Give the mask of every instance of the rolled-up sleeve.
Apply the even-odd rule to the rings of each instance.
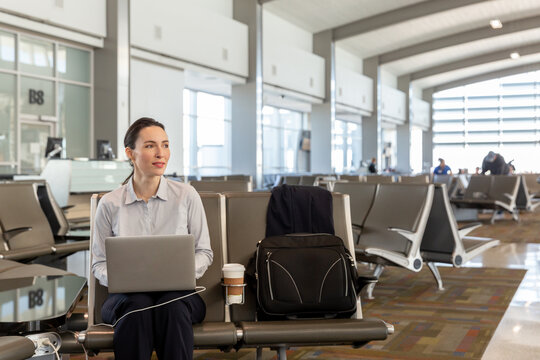
[[[197,279],[201,278],[207,269],[212,264],[213,258],[213,252],[211,248],[209,232],[204,208],[200,197],[194,188],[191,188],[188,196],[188,232],[193,235],[195,240],[195,274]]]
[[[108,286],[107,267],[106,262],[105,239],[113,235],[111,223],[111,217],[110,210],[107,206],[106,202],[102,199],[98,205],[95,216],[92,247],[92,271],[96,279],[104,286]]]

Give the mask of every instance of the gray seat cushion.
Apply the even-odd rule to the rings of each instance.
[[[317,344],[319,345],[330,344],[336,345],[341,344],[358,344],[374,340],[383,340],[387,338],[388,334],[388,329],[386,325],[382,320],[374,319],[326,319],[322,320],[295,320],[252,322],[241,322],[240,325],[244,332],[243,342],[248,346],[285,344],[290,345]]]
[[[237,344],[237,329],[233,323],[219,322],[203,322],[203,323],[193,325],[194,337],[194,346],[197,348],[212,348],[224,346],[231,346]],[[114,329],[103,325],[91,326],[87,331],[84,344],[87,349],[113,350],[113,341]]]

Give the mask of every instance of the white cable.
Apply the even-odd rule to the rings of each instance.
[[[197,294],[207,290],[204,286],[196,286],[196,291],[186,295],[166,301],[166,302],[154,305],[144,308],[133,310],[125,314],[115,321],[113,325],[104,323],[95,324],[97,325],[95,326],[100,325],[107,326],[113,328],[117,325],[119,321],[123,319],[125,317],[133,313],[140,312],[159,307],[174,302],[178,300],[183,299],[196,294]]]
[[[79,343],[82,347],[85,354],[85,360],[89,360],[89,357],[88,352],[84,345],[84,343]],[[76,340],[78,336],[78,334],[73,331],[69,330],[65,330],[65,331],[70,333],[74,335],[75,337]]]
[[[60,343],[56,348],[51,342],[49,338],[45,338],[41,343],[41,344],[46,346],[50,346],[53,350],[57,359],[57,360],[61,360],[60,356],[58,352],[60,348]]]

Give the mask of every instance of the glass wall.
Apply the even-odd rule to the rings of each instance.
[[[227,97],[186,89],[183,94],[184,130],[184,174],[199,176],[226,175],[231,173],[231,100]]]
[[[0,173],[39,173],[46,163],[45,152],[46,141],[49,136],[65,138],[63,155],[69,157],[90,157],[92,148],[92,50],[64,45],[59,42],[9,31],[0,30]]]
[[[268,106],[263,106],[263,173],[268,175],[273,174],[296,173],[306,171],[306,162],[304,158],[304,153],[309,151],[308,130],[304,125],[304,115],[300,112]]]
[[[444,158],[454,172],[464,168],[473,173],[477,167],[481,167],[484,156],[491,150],[501,154],[507,162],[513,160],[517,172],[540,171],[540,102],[540,72],[530,72],[459,87],[434,94],[434,140],[433,159]]]
[[[360,164],[362,157],[362,138],[361,125],[356,123],[336,119],[334,122],[333,131],[333,146],[332,157],[333,171],[340,174],[347,173],[357,173],[360,168]]]

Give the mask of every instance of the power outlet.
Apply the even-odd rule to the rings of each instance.
[[[36,345],[36,349],[33,358],[39,359],[44,358],[42,359],[49,358],[48,356],[53,356],[51,359],[54,359],[54,349],[51,345],[45,345],[44,342],[52,344],[55,348],[59,348],[61,344],[61,339],[59,335],[55,333],[38,333],[36,334],[28,335],[27,338],[33,341]]]

